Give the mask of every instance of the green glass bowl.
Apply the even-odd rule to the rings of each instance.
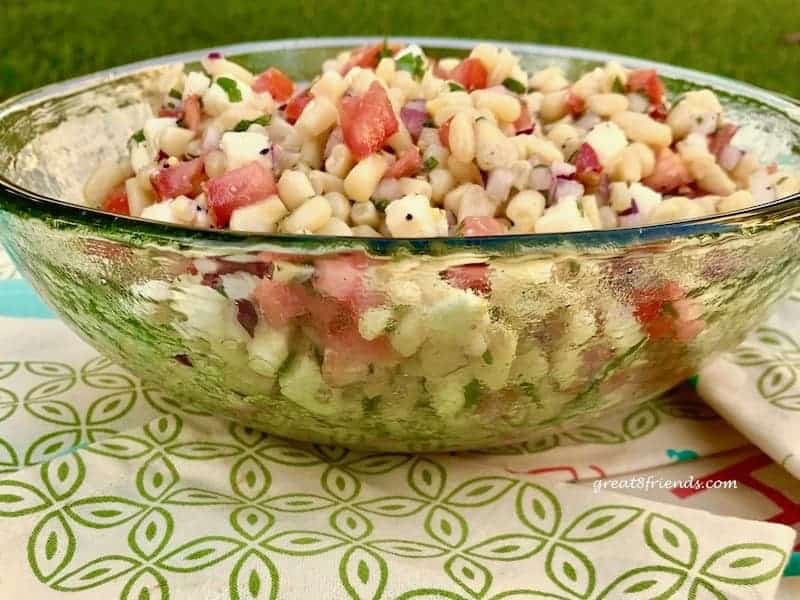
[[[201,230],[114,216],[77,206],[83,182],[98,161],[122,155],[126,140],[149,113],[148,95],[165,64],[199,62],[203,50],[124,67],[40,89],[0,105],[0,235],[18,267],[64,320],[99,350],[189,406],[286,437],[372,450],[417,451],[472,449],[524,441],[550,430],[572,426],[621,405],[646,401],[693,374],[702,361],[737,344],[790,288],[800,269],[799,197],[786,198],[754,209],[675,224],[605,231],[463,239],[374,239],[242,234]],[[730,118],[742,126],[739,140],[768,161],[799,166],[800,110],[792,101],[740,83],[679,68],[582,50],[507,43],[528,69],[556,63],[573,75],[613,58],[632,67],[656,66],[673,96],[693,87],[711,87],[718,93]],[[311,79],[325,58],[373,39],[305,39],[222,47],[223,53],[256,72],[274,64],[298,79]],[[314,291],[321,264],[332,256],[348,262],[359,256],[365,288],[385,326],[375,343],[365,343],[349,305]],[[273,329],[246,294],[256,284],[269,304],[278,279],[293,275],[308,304],[286,329]],[[468,40],[414,39],[433,55],[462,55],[476,43]],[[447,281],[464,277],[476,292],[461,291]],[[386,359],[389,338],[402,353]]]

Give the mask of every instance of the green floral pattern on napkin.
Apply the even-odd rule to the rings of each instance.
[[[0,481],[0,525],[22,537],[18,553],[38,582],[54,593],[95,590],[98,598],[172,598],[189,580],[213,582],[220,598],[302,598],[320,585],[305,579],[305,572],[329,586],[329,597],[361,599],[398,598],[576,598],[733,597],[778,578],[787,558],[786,546],[773,538],[791,532],[773,525],[753,524],[766,530],[754,537],[742,521],[721,528],[721,518],[617,496],[507,476],[499,470],[479,472],[456,457],[362,454],[332,447],[296,444],[215,419],[167,414],[138,430],[111,437]],[[15,519],[26,519],[26,527],[14,527]]]

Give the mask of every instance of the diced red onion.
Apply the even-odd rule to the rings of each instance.
[[[324,151],[324,158],[327,159],[330,155],[333,148],[338,144],[343,143],[343,133],[341,127],[336,127],[331,133],[328,138]]]
[[[402,197],[403,193],[399,181],[393,178],[384,178],[379,183],[372,195],[374,198],[386,200],[394,200]]]
[[[587,110],[574,124],[575,126],[579,128],[587,131],[593,128],[596,124],[600,123],[602,119],[596,114]]]
[[[540,190],[549,190],[553,181],[553,177],[548,167],[541,165],[539,166],[534,166],[531,172],[530,179],[530,184],[533,189]]]
[[[629,110],[633,112],[646,113],[649,109],[650,103],[648,98],[642,94],[636,93],[631,93],[627,95],[629,102]]]
[[[408,103],[400,109],[400,117],[412,137],[416,142],[428,117],[425,107],[425,101],[421,100],[416,100]]]
[[[576,172],[576,167],[569,163],[561,161],[554,161],[551,165],[551,172],[554,177],[562,178],[566,178],[573,177]]]
[[[643,214],[637,213],[636,214],[624,215],[626,216],[619,215],[618,222],[619,227],[637,227],[641,226],[645,224],[645,219]]]
[[[525,129],[519,130],[514,134],[516,135],[526,135],[531,134],[534,132],[535,128],[535,123],[534,125]]]
[[[557,202],[565,198],[571,197],[577,199],[583,195],[584,191],[584,186],[576,181],[568,179],[558,178],[553,189],[552,198]]]
[[[618,223],[620,227],[637,227],[645,224],[645,216],[639,210],[635,200],[632,200],[629,208],[623,211],[618,214]]]
[[[632,199],[629,207],[623,211],[619,212],[619,217],[628,216],[639,214],[638,206],[635,200],[636,199]]]
[[[486,185],[487,196],[496,202],[504,202],[508,198],[513,182],[514,176],[510,169],[504,168],[497,168],[490,172]]]
[[[213,125],[209,125],[205,130],[202,137],[202,149],[207,152],[218,148],[223,132]]]
[[[208,59],[214,60],[223,58],[223,54],[221,52],[215,51],[211,51],[207,56]]]
[[[610,184],[608,176],[606,173],[602,173],[598,184],[595,189],[594,194],[599,205],[604,205],[608,203],[610,196]]]
[[[720,151],[718,160],[721,167],[729,172],[734,169],[743,155],[743,151],[730,144],[728,144]]]

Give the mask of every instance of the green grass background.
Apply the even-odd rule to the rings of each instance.
[[[800,30],[800,0],[676,0],[642,1],[604,0],[586,1],[466,0],[443,2],[428,0],[303,1],[279,0],[195,0],[188,2],[129,0],[114,2],[107,0],[0,0],[0,97],[81,74],[171,52],[244,41],[290,37],[371,34],[399,36],[406,34],[504,39],[595,48],[644,57],[725,75],[800,97],[800,44],[786,42],[785,34]]]

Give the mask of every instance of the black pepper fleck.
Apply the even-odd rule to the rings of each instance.
[[[413,218],[412,214],[408,213],[407,213],[405,218],[406,218],[407,221],[411,221]]]

